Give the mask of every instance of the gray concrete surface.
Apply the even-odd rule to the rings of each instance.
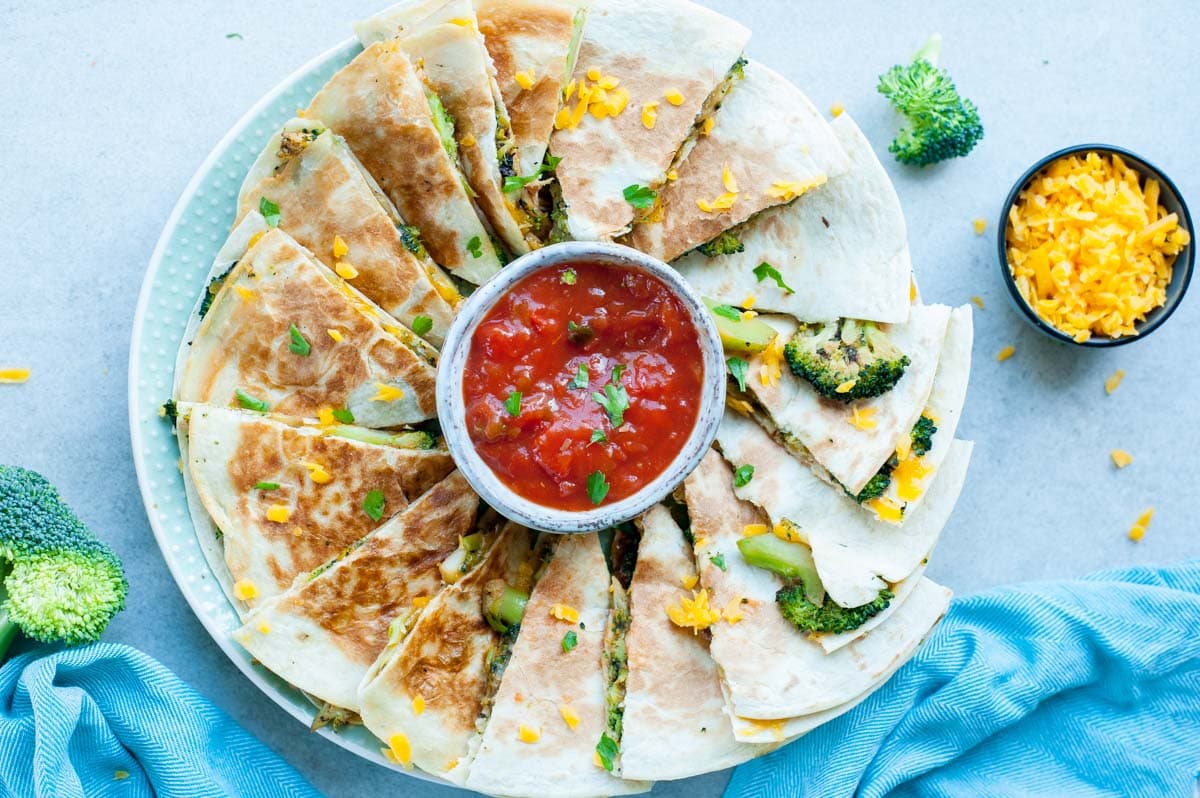
[[[876,74],[909,56],[932,30],[945,34],[943,62],[982,111],[987,137],[969,158],[920,172],[889,164],[906,209],[916,269],[928,299],[955,304],[980,295],[974,377],[960,435],[978,441],[966,491],[929,571],[962,594],[1022,580],[1067,577],[1129,563],[1161,563],[1200,554],[1195,522],[1197,415],[1200,297],[1191,297],[1169,324],[1144,342],[1112,351],[1081,351],[1050,342],[1020,320],[1004,291],[996,265],[994,234],[1000,204],[1013,179],[1032,161],[1061,146],[1093,139],[1124,145],[1164,167],[1193,201],[1200,202],[1200,172],[1193,116],[1200,51],[1194,43],[1200,8],[1191,2],[1041,4],[1029,2],[792,3],[713,2],[757,31],[749,52],[798,80],[822,109],[843,102],[882,152],[890,138],[894,120],[874,88]],[[30,365],[34,378],[23,387],[0,386],[0,460],[38,468],[53,479],[93,528],[116,544],[133,583],[128,606],[106,637],[139,647],[165,662],[286,758],[328,796],[450,794],[379,769],[309,734],[239,676],[191,615],[164,566],[147,524],[133,475],[126,415],[127,354],[135,301],[147,260],[173,203],[208,150],[254,101],[301,63],[349,34],[349,21],[375,10],[384,0],[285,4],[64,0],[57,2],[0,2],[0,107],[5,109],[6,144],[0,152],[0,365]],[[659,795],[713,796],[722,790],[727,773],[657,788]],[[1143,543],[1131,544],[1124,533],[1144,507],[1158,510]],[[1114,446],[1131,450],[1136,462],[1118,474],[1107,460]],[[1129,375],[1115,395],[1105,396],[1102,381],[1118,367]],[[1016,345],[1016,357],[998,364],[993,356],[1004,344]],[[986,236],[976,237],[970,221],[979,216],[990,222]]]

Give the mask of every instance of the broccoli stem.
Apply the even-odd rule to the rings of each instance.
[[[8,597],[7,592],[4,586],[4,581],[11,569],[10,563],[0,559],[0,664],[6,659],[7,652],[16,636],[18,629],[17,625],[11,620],[4,606]]]
[[[915,62],[924,60],[930,63],[931,65],[936,66],[938,61],[942,44],[942,37],[940,33],[933,33],[926,43],[914,54],[912,61]]]
[[[737,540],[737,546],[745,561],[750,565],[770,571],[789,581],[798,581],[803,584],[805,593],[813,602],[820,602],[824,597],[824,588],[819,576],[809,547],[802,543],[786,541],[769,533]]]
[[[502,592],[489,604],[486,614],[487,619],[490,625],[499,632],[504,632],[521,623],[529,596],[509,586],[505,586]]]

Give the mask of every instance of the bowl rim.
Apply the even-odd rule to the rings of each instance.
[[[1142,156],[1123,147],[1101,143],[1085,143],[1065,147],[1046,155],[1024,171],[1011,188],[1002,206],[996,237],[999,264],[1003,280],[1009,294],[1026,319],[1042,332],[1058,341],[1079,347],[1104,348],[1120,346],[1144,339],[1164,324],[1177,309],[1186,294],[1193,275],[1195,259],[1195,233],[1190,212],[1182,193],[1168,175],[1156,165]],[[1178,203],[1181,222],[1192,237],[1176,261],[1172,269],[1182,269],[1181,282],[1176,296],[1167,300],[1159,309],[1161,313],[1156,317],[1137,326],[1138,333],[1117,338],[1093,337],[1081,342],[1043,320],[1020,294],[1008,263],[1006,239],[1009,212],[1020,193],[1034,176],[1056,160],[1070,155],[1089,151],[1097,151],[1119,155],[1143,175],[1157,180],[1168,188]]]
[[[511,263],[473,292],[459,308],[444,341],[437,377],[437,410],[444,438],[457,467],[481,498],[505,517],[530,528],[553,533],[586,533],[608,528],[633,519],[671,493],[696,466],[712,446],[724,411],[726,384],[724,354],[718,330],[701,297],[680,274],[661,260],[618,243],[573,241],[549,245],[526,254]],[[585,260],[638,269],[657,277],[681,300],[697,331],[704,369],[701,394],[695,423],[681,450],[662,472],[631,495],[619,501],[585,510],[562,510],[542,505],[521,496],[504,484],[478,454],[467,432],[462,388],[471,338],[482,319],[515,284],[536,271]]]

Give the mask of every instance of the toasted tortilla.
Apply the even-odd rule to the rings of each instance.
[[[371,444],[332,435],[319,428],[288,423],[247,411],[199,405],[186,406],[188,443],[187,472],[204,507],[222,533],[225,563],[235,581],[249,581],[257,587],[256,595],[244,600],[251,608],[288,589],[296,577],[330,561],[448,475],[455,465],[446,449],[408,449]],[[375,522],[360,507],[370,490],[382,491],[386,516]],[[272,505],[284,505],[290,512],[286,524],[269,521],[265,514]],[[318,466],[331,479],[323,483],[314,482],[312,466]]]
[[[411,328],[416,316],[426,316],[433,325],[422,337],[440,347],[454,314],[457,291],[445,275],[423,251],[411,252],[398,228],[405,224],[395,207],[358,162],[343,139],[318,120],[294,118],[272,137],[243,183],[239,198],[239,220],[249,213],[258,210],[263,197],[279,206],[279,226],[331,269],[341,262],[352,265],[358,274],[351,284],[391,315]],[[344,254],[334,255],[334,240],[339,237],[348,249]]]
[[[754,746],[737,742],[726,710],[717,663],[710,657],[707,634],[695,634],[673,624],[664,612],[667,605],[678,602],[682,579],[696,576],[696,565],[682,532],[665,506],[655,505],[642,516],[638,558],[629,593],[631,620],[625,643],[629,664],[620,747],[621,776],[648,781],[678,779],[731,767],[772,750],[775,746]],[[671,752],[687,755],[664,755]]]
[[[556,172],[566,206],[569,234],[576,240],[609,240],[628,231],[638,212],[624,197],[625,188],[636,185],[656,189],[666,180],[666,173],[704,113],[709,96],[722,86],[749,39],[750,31],[735,21],[686,0],[597,0],[591,2],[579,58],[572,79],[579,88],[585,84],[589,69],[619,80],[619,87],[629,93],[629,102],[621,114],[600,119],[586,112],[573,130],[569,125],[555,131],[549,144],[552,154],[562,158]],[[657,118],[652,130],[642,123],[642,105],[658,101]],[[666,101],[665,92],[677,90],[683,98],[678,106]],[[578,87],[566,105],[573,108],[579,103]]]
[[[223,281],[185,353],[177,387],[177,402],[238,406],[237,392],[267,403],[272,413],[314,418],[322,408],[349,409],[358,424],[370,427],[389,427],[419,422],[436,416],[435,388],[437,353],[322,264],[284,232],[272,228],[246,250]],[[256,212],[246,216],[230,237],[241,240],[244,227],[262,226],[262,217]],[[307,357],[291,351],[293,325],[311,348]],[[382,386],[391,386],[403,393],[390,401],[376,400]],[[342,341],[333,340],[328,330],[338,331]],[[232,256],[225,248],[217,259]]]
[[[421,64],[430,88],[438,95],[454,122],[454,132],[462,171],[473,192],[475,201],[507,248],[514,254],[526,254],[537,241],[533,236],[526,237],[528,221],[516,202],[518,194],[506,195],[502,190],[501,145],[513,156],[510,167],[515,174],[522,170],[513,153],[507,113],[494,76],[495,71],[480,31],[471,0],[405,0],[354,26],[363,46],[396,38],[413,63]]]
[[[420,597],[432,598],[443,586],[438,564],[458,548],[458,537],[472,532],[480,502],[460,473],[454,472],[360,542],[350,553],[255,609],[233,636],[261,664],[297,688],[335,706],[358,712],[358,686],[388,641],[390,622],[403,612],[414,612],[413,599]]]
[[[952,591],[922,577],[915,583],[911,599],[878,634],[864,636],[851,647],[828,655],[825,663],[828,667],[854,669],[867,662],[870,675],[866,689],[848,701],[817,712],[789,719],[766,720],[734,717],[732,723],[738,740],[760,744],[781,740],[790,740],[807,733],[856,707],[887,682],[915,653],[917,649],[932,633],[948,608]]]
[[[386,743],[396,734],[403,734],[411,747],[412,763],[423,770],[460,784],[464,781],[478,743],[480,718],[485,709],[489,679],[485,658],[500,636],[483,617],[484,591],[488,582],[497,578],[514,585],[519,570],[531,552],[533,537],[528,530],[508,523],[479,565],[456,583],[443,589],[426,607],[415,624],[396,645],[388,647],[377,659],[358,691],[362,720],[370,731]]]
[[[899,442],[910,433],[926,406],[933,384],[951,313],[948,305],[915,306],[908,322],[887,327],[886,331],[892,342],[911,360],[904,374],[891,390],[878,397],[856,401],[853,405],[823,398],[803,379],[794,375],[783,361],[779,378],[775,385],[764,385],[760,375],[764,362],[762,354],[751,359],[747,387],[783,439],[798,442],[817,463],[850,492],[857,495],[895,451]],[[787,341],[798,326],[785,316],[762,316],[763,320],[775,327]],[[871,429],[862,429],[851,423],[853,407],[874,410],[869,419],[875,423]]]
[[[725,413],[716,441],[725,457],[735,468],[747,464],[755,466],[752,480],[736,491],[739,497],[765,510],[772,524],[790,520],[805,535],[827,594],[843,607],[856,607],[874,600],[882,589],[911,575],[932,550],[955,505],[964,480],[973,444],[954,440],[923,502],[900,527],[865,514],[854,500],[827,484],[774,441],[756,423],[733,412]]]
[[[474,0],[478,24],[495,68],[496,78],[509,119],[513,143],[517,154],[515,160],[523,175],[532,174],[544,161],[563,89],[574,67],[572,45],[586,15],[575,0]],[[519,73],[532,80],[531,88],[525,88],[516,80]]]
[[[744,79],[737,81],[717,112],[711,133],[699,137],[684,161],[677,167],[677,178],[666,183],[660,191],[659,208],[651,221],[639,223],[621,242],[669,262],[771,207],[793,201],[804,193],[821,191],[824,183],[848,171],[849,161],[829,124],[806,96],[790,81],[759,62],[751,61],[744,66]],[[728,210],[705,211],[699,204],[711,203],[727,193],[736,193],[736,199]]]
[[[435,261],[462,279],[478,285],[497,272],[502,264],[485,226],[473,206],[456,163],[447,152],[432,119],[429,100],[421,78],[395,40],[371,44],[349,64],[334,75],[315,96],[303,116],[321,120],[346,140],[352,151],[397,207],[402,218],[419,229],[422,241]]]
[[[585,798],[646,792],[650,784],[619,779],[594,763],[594,749],[606,727],[606,679],[601,660],[606,622],[609,614],[608,571],[596,534],[562,535],[553,556],[534,589],[479,748],[465,784],[468,788],[492,795],[567,798]],[[556,619],[550,612],[558,603],[579,611],[578,624]],[[578,645],[564,653],[561,642],[567,631],[575,631]],[[537,742],[525,743],[518,738],[521,726],[537,732]],[[579,718],[572,729],[561,715],[565,706]]]
[[[748,294],[756,297],[755,309],[786,313],[803,321],[827,321],[844,317],[892,323],[904,322],[909,314],[911,265],[904,217],[894,187],[867,140],[848,114],[843,113],[830,123],[850,162],[850,170],[787,205],[769,209],[732,231],[745,247],[742,252],[712,257],[694,251],[673,264],[701,294],[738,306]],[[765,261],[780,271],[787,290],[769,279],[758,280],[753,270]]]
[[[732,715],[761,723],[733,722],[737,738],[779,743],[798,732],[786,732],[778,721],[823,711],[847,703],[872,687],[897,662],[908,657],[944,608],[944,602],[932,619],[915,591],[886,622],[858,641],[830,654],[783,618],[774,599],[783,581],[776,575],[746,563],[736,546],[746,525],[767,522],[761,510],[734,496],[732,468],[714,452],[710,452],[683,485],[694,537],[701,587],[709,591],[709,606],[722,607],[746,599],[740,606],[742,617],[736,624],[723,620],[711,626],[711,653],[721,670]],[[720,553],[726,569],[718,568],[709,558]],[[760,479],[757,467],[751,485]]]

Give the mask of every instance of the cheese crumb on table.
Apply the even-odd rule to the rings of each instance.
[[[1148,508],[1140,515],[1128,532],[1128,536],[1131,541],[1138,542],[1143,538],[1153,516],[1154,512],[1153,508]]]
[[[1133,462],[1133,456],[1126,451],[1119,449],[1115,449],[1110,452],[1110,456],[1114,465],[1119,469],[1124,468]]]
[[[1120,385],[1125,375],[1124,371],[1118,368],[1105,382],[1105,393],[1111,395]]]
[[[996,356],[996,361],[1002,362],[1012,357],[1015,353],[1015,346],[1009,345],[1001,349]]]

